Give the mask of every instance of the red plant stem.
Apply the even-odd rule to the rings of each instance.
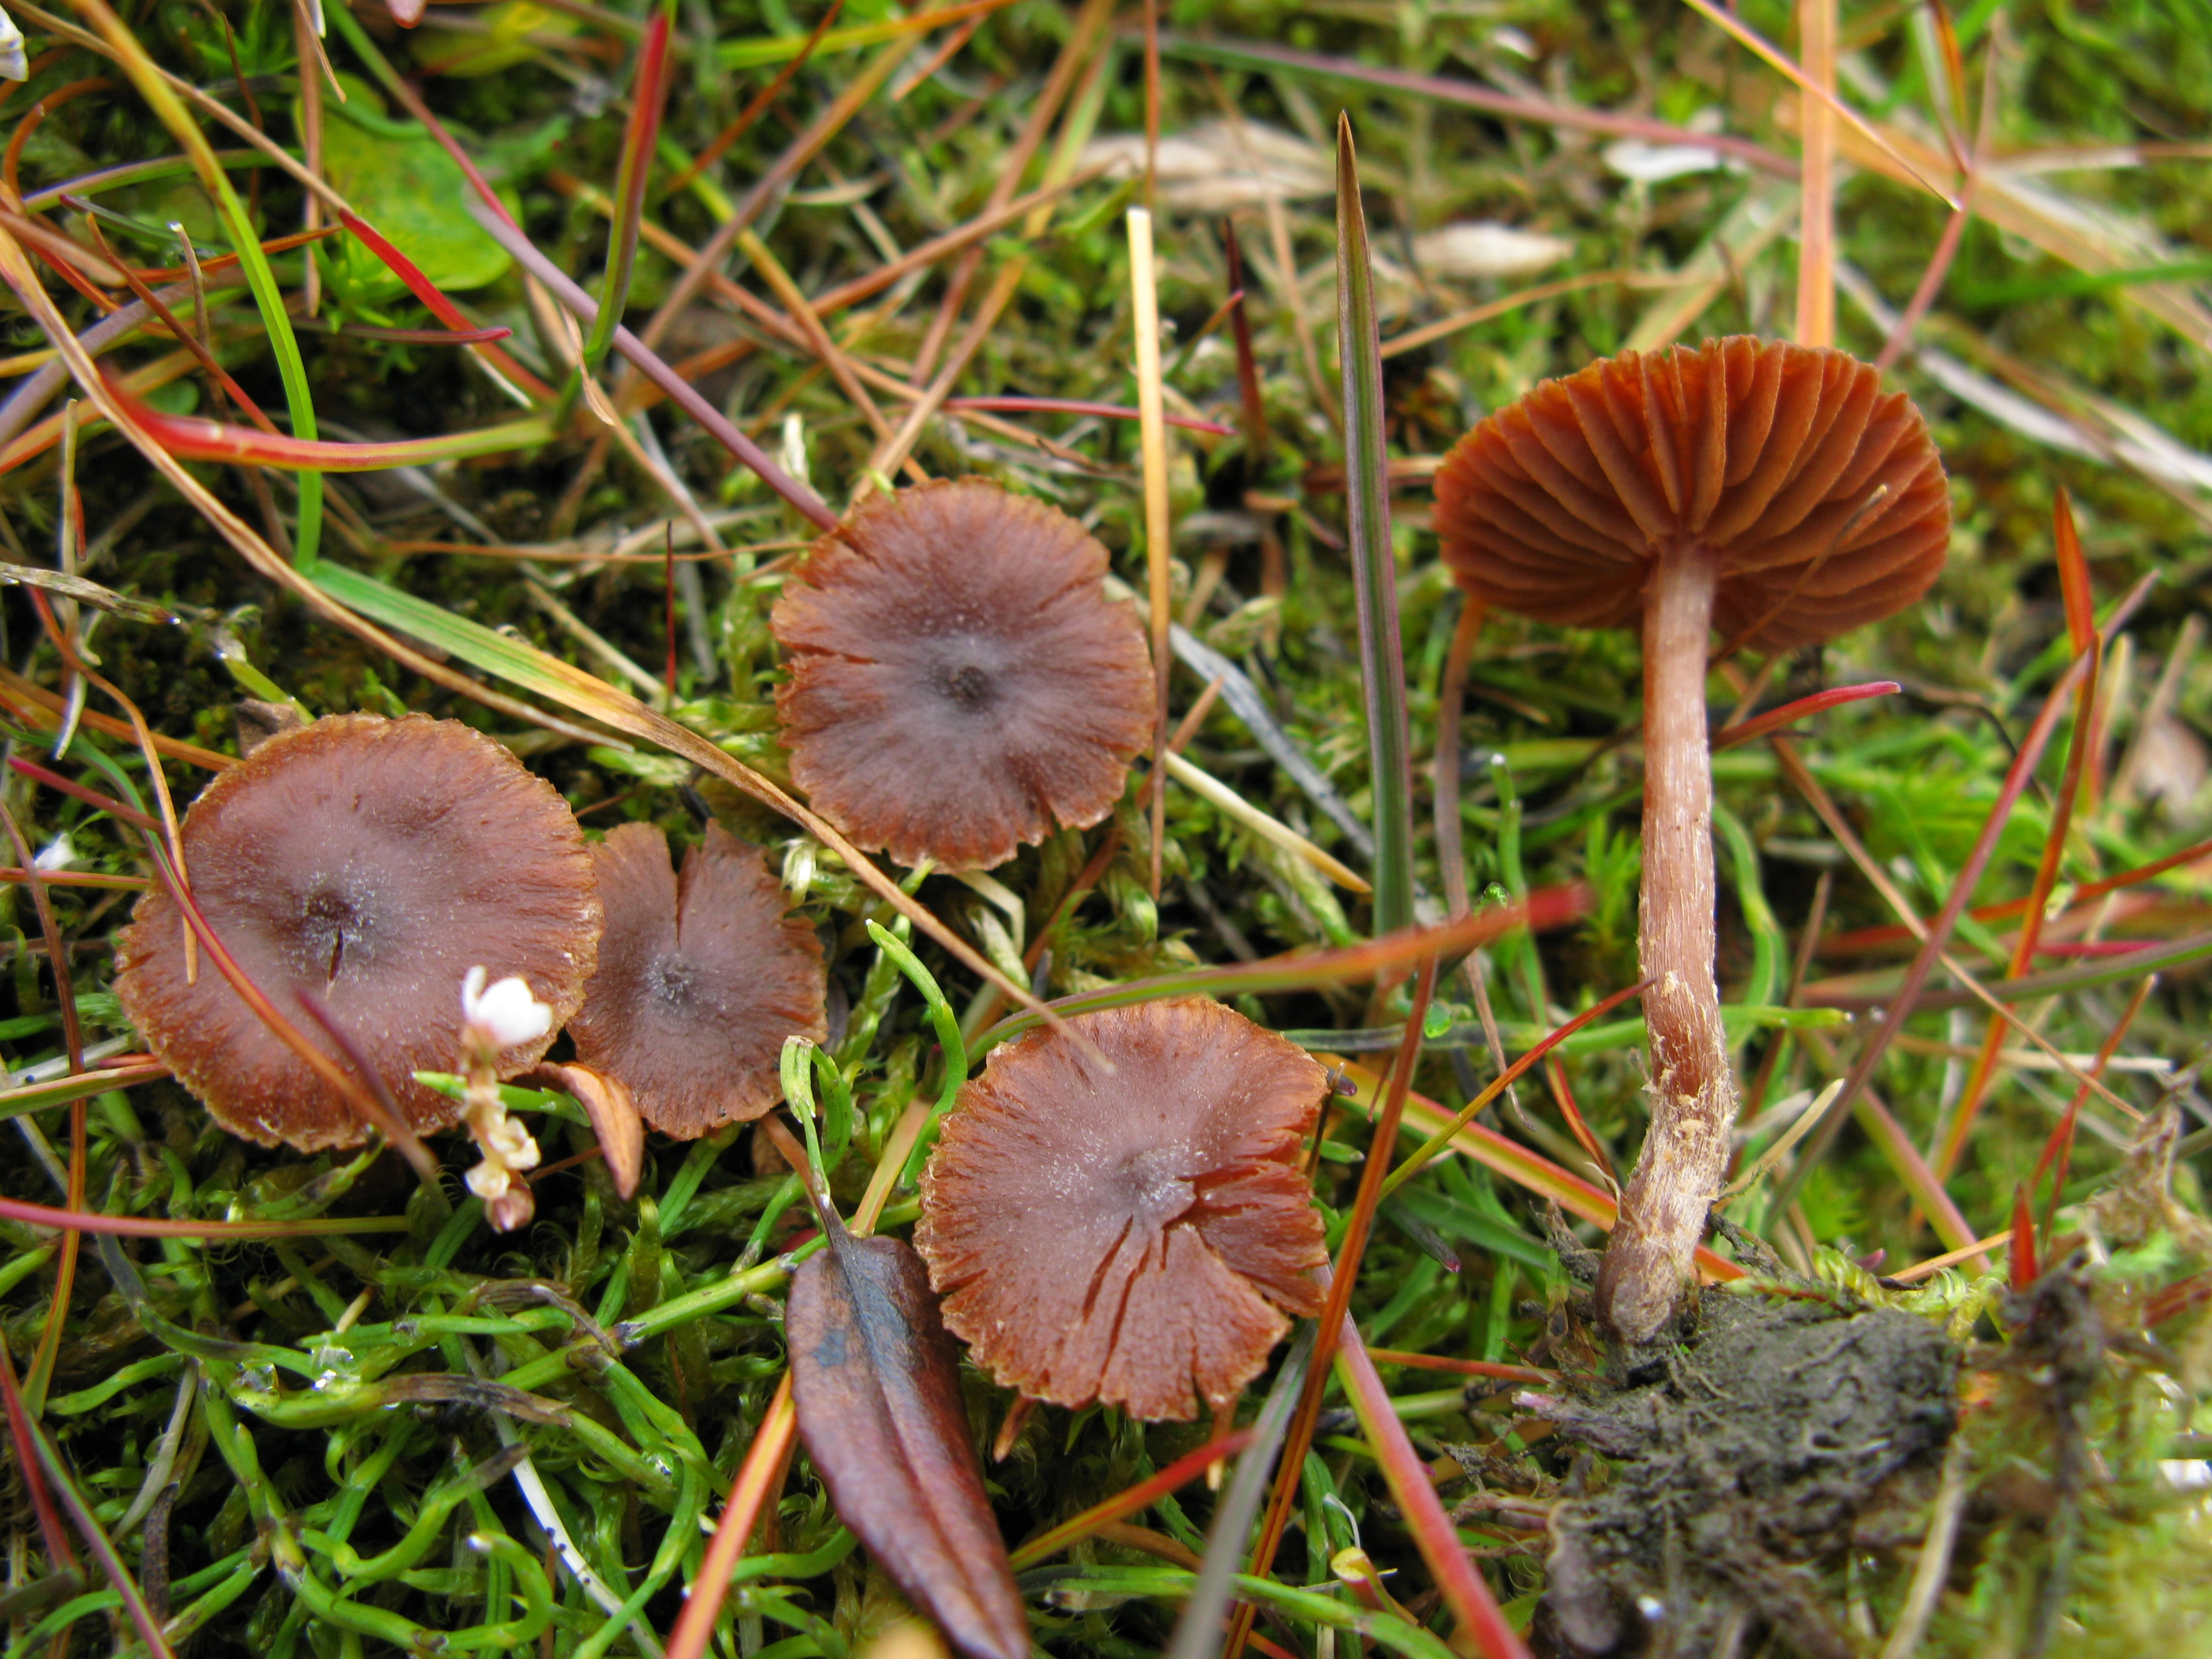
[[[1548,1383],[1556,1380],[1556,1374],[1531,1367],[1447,1358],[1370,1346],[1364,1352],[1376,1364],[1447,1371],[1452,1373],[1536,1383]]]
[[[1271,442],[1252,337],[1249,299],[1237,302],[1230,319],[1236,349],[1248,478],[1256,481],[1264,471]],[[1233,218],[1224,218],[1223,226],[1228,285],[1232,293],[1249,294]]]
[[[787,1370],[733,1482],[731,1493],[678,1621],[666,1647],[665,1659],[699,1659],[707,1652],[717,1616],[726,1595],[731,1572],[743,1554],[772,1482],[779,1478],[796,1434],[791,1373]]]
[[[2172,868],[2212,858],[2212,841],[2208,839],[2144,865],[2085,884],[2074,890],[2075,908],[2118,890],[2148,881]],[[1912,930],[1900,924],[1850,931],[1832,936],[1821,945],[1821,955],[1850,954],[1914,939]],[[2024,897],[1975,908],[1968,914],[1981,921],[1996,921],[2026,914],[2030,899]],[[2048,945],[2041,948],[2045,954],[2056,952],[2060,947]]]
[[[1716,753],[1764,736],[1829,708],[1899,692],[1902,689],[1898,682],[1881,681],[1826,690],[1793,702],[1722,730],[1711,738],[1711,749]]]
[[[943,402],[945,409],[983,411],[1062,413],[1128,420],[1139,419],[1139,410],[1109,403],[1085,400],[1009,395],[948,398]],[[1218,436],[1232,435],[1233,429],[1218,422],[1170,412],[1164,416],[1166,424]]]
[[[1183,1455],[1151,1477],[1109,1498],[1035,1538],[1011,1553],[1011,1565],[1016,1572],[1024,1571],[1110,1523],[1143,1510],[1197,1477],[1210,1466],[1242,1452],[1250,1443],[1254,1431],[1249,1427],[1219,1437]]]
[[[2043,1232],[2046,1240],[2055,1231],[2056,1215],[2068,1176],[2080,1111],[2087,1101],[2091,1088],[2086,1084],[2078,1090],[2050,1137],[2026,1188],[2031,1194],[2055,1163],[2056,1168],[2043,1222]],[[2156,974],[2145,975],[2123,1014],[2102,1043],[2091,1070],[2092,1078],[2100,1078],[2160,978]]]
[[[0,1219],[69,1232],[137,1237],[242,1240],[358,1232],[406,1231],[409,1224],[404,1217],[314,1218],[295,1221],[183,1221],[125,1215],[118,1216],[0,1198]]]
[[[1423,1024],[1435,988],[1437,959],[1431,954],[1422,960],[1401,1047],[1372,1128],[1370,1147],[1333,1271],[1318,1270],[1328,1292],[1318,1321],[1313,1358],[1285,1437],[1275,1485],[1249,1569],[1257,1577],[1269,1574],[1302,1480],[1305,1455],[1312,1442],[1338,1337],[1350,1328],[1346,1313],[1396,1140],[1413,1077],[1419,1060]],[[1236,1659],[1252,1626],[1255,1607],[1246,1601],[1233,1616],[1224,1655]]]
[[[156,833],[163,832],[163,825],[157,820],[107,796],[55,773],[39,764],[17,757],[9,757],[9,768],[44,786],[76,799],[135,828]]]
[[[1642,976],[1655,981],[1643,999],[1650,1043],[1650,1125],[1601,1267],[1596,1292],[1600,1316],[1624,1341],[1641,1345],[1657,1336],[1694,1280],[1693,1256],[1725,1173],[1736,1101],[1716,979],[1716,878],[1711,834],[1711,789],[1705,681],[1719,558],[1692,547],[1656,560],[1647,593],[1644,619],[1645,770],[1639,949]]]
[[[751,100],[739,115],[666,186],[665,194],[673,197],[720,158],[753,125],[805,64],[841,12],[843,0],[833,0],[798,52],[780,70],[769,84]]]
[[[555,396],[554,390],[505,352],[472,337],[489,331],[477,330],[458,307],[419,268],[376,229],[350,212],[341,210],[339,216],[343,225],[368,247],[410,290],[413,295],[456,336],[455,343],[479,343],[479,356],[499,374],[534,399],[549,403]],[[500,330],[492,337],[504,337],[510,331]]]
[[[2062,782],[2006,976],[2015,980],[2029,971],[2038,951],[2048,898],[2057,882],[2085,768],[2094,741],[2094,718],[2102,665],[2102,653],[2091,616],[2084,616],[2086,628],[2075,629],[2078,650],[2087,653],[2087,667],[2076,689],[2075,724]],[[2008,1027],[2002,1020],[1991,1017],[1984,1041],[1939,1152],[1932,1160],[1938,1178],[1948,1176],[1962,1151],[1996,1068]],[[2076,598],[2069,585],[2067,599],[2069,629],[2075,626]],[[2059,495],[2063,515],[2064,491]],[[2086,613],[2086,593],[2081,602]]]
[[[1348,1318],[1343,1321],[1335,1370],[1352,1397],[1388,1485],[1443,1599],[1458,1621],[1457,1642],[1471,1641],[1486,1659],[1529,1659],[1528,1650],[1504,1617],[1481,1573],[1473,1565],[1428,1475],[1426,1466],[1411,1443],[1355,1327]]]
[[[1936,964],[1945,950],[1959,920],[1995,852],[2004,825],[2041,759],[2070,692],[2094,665],[2094,653],[2078,656],[2049,695],[2013,762],[1974,845],[1954,881],[1945,903],[1932,924],[1883,1020],[1869,1035],[1832,1111],[1840,1115],[1868,1084],[1893,1038],[1910,1016]],[[1963,1140],[1955,1124],[1954,1140]],[[1948,1165],[1938,1164],[1938,1180]]]

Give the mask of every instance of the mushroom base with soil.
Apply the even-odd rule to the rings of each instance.
[[[1582,1492],[1553,1506],[1547,1590],[1539,1626],[1561,1659],[1660,1651],[1682,1656],[1761,1653],[1847,1659],[1865,1650],[1847,1632],[1848,1611],[1825,1590],[1820,1571],[1881,1535],[1911,1538],[1957,1420],[1955,1352],[1937,1323],[1899,1310],[1853,1309],[1822,1299],[1774,1301],[1713,1288],[1701,1297],[1699,1331],[1655,1381],[1590,1381],[1579,1397],[1522,1396],[1519,1403],[1554,1422],[1568,1440],[1608,1460]]]

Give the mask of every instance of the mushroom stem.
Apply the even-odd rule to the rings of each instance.
[[[1654,982],[1643,997],[1650,1041],[1650,1124],[1643,1150],[1624,1195],[1598,1279],[1598,1306],[1615,1334],[1632,1345],[1649,1342],[1667,1324],[1693,1276],[1693,1256],[1725,1170],[1737,1101],[1720,1012],[1716,973],[1715,868],[1711,831],[1711,791],[1705,696],[1707,652],[1721,558],[1695,545],[1656,560],[1644,603],[1645,783],[1639,945],[1643,974]]]

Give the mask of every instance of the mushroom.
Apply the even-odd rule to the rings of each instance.
[[[465,1019],[461,988],[472,969],[520,980],[550,1011],[548,1027],[497,1052],[495,1070],[507,1078],[534,1064],[580,1002],[596,960],[602,913],[582,836],[560,795],[495,742],[453,720],[346,714],[270,735],[207,787],[189,810],[179,831],[194,902],[252,981],[288,1015],[311,998],[419,1131],[446,1127],[461,1115],[459,1103],[415,1080],[417,1069],[453,1070],[461,1057]],[[183,919],[168,892],[153,889],[118,936],[117,994],[149,1048],[234,1134],[308,1151],[359,1144],[368,1128],[203,960],[196,981],[186,975]],[[343,1066],[354,1063],[310,1020],[297,1023]]]
[[[1625,353],[1538,387],[1462,438],[1437,472],[1436,524],[1446,561],[1468,593],[1493,606],[1565,626],[1643,626],[1645,664],[1645,786],[1640,941],[1652,1096],[1651,1124],[1600,1273],[1599,1309],[1619,1336],[1633,1345],[1652,1340],[1668,1323],[1692,1274],[1693,1254],[1725,1169],[1736,1098],[1718,1006],[1705,685],[1711,637],[1771,653],[1814,643],[1893,614],[1924,594],[1945,560],[1951,514],[1944,471],[1919,413],[1902,392],[1882,395],[1876,370],[1844,354],[1739,337],[1662,353]]]
[[[760,853],[713,823],[684,857],[680,878],[672,866],[666,836],[654,824],[622,824],[592,849],[606,919],[597,968],[569,1029],[580,1062],[626,1084],[644,1121],[678,1139],[693,1139],[723,1124],[760,1118],[780,1098],[779,1060],[786,1036],[824,1037],[826,978],[821,946],[811,925],[789,913],[783,890]]]
[[[1316,1315],[1325,1298],[1309,1270],[1326,1261],[1323,1234],[1299,1160],[1300,1139],[1312,1130],[1328,1088],[1328,1073],[1301,1049],[1212,1000],[1195,998],[1071,1017],[1061,1029],[1039,1029],[994,1052],[981,1077],[965,1085],[925,1173],[915,1245],[927,1261],[945,1322],[997,1381],[1033,1398],[1074,1407],[1104,1400],[1146,1419],[1193,1418],[1195,1390],[1218,1407],[1231,1404],[1289,1327],[1285,1314]]]
[[[951,870],[989,868],[1062,827],[1086,827],[1105,817],[1121,794],[1131,760],[1152,738],[1155,692],[1145,641],[1127,607],[1104,598],[1107,550],[1066,514],[978,478],[936,482],[867,501],[813,547],[774,605],[770,629],[789,655],[790,680],[777,694],[792,775],[822,814],[860,846],[912,866],[927,859]]]

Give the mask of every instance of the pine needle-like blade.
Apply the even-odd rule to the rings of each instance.
[[[1412,786],[1403,654],[1396,600],[1396,567],[1393,558],[1383,392],[1373,276],[1349,116],[1340,115],[1337,197],[1339,335],[1345,427],[1348,542],[1356,587],[1361,659],[1371,759],[1375,846],[1373,919],[1377,934],[1401,929],[1413,921]]]

